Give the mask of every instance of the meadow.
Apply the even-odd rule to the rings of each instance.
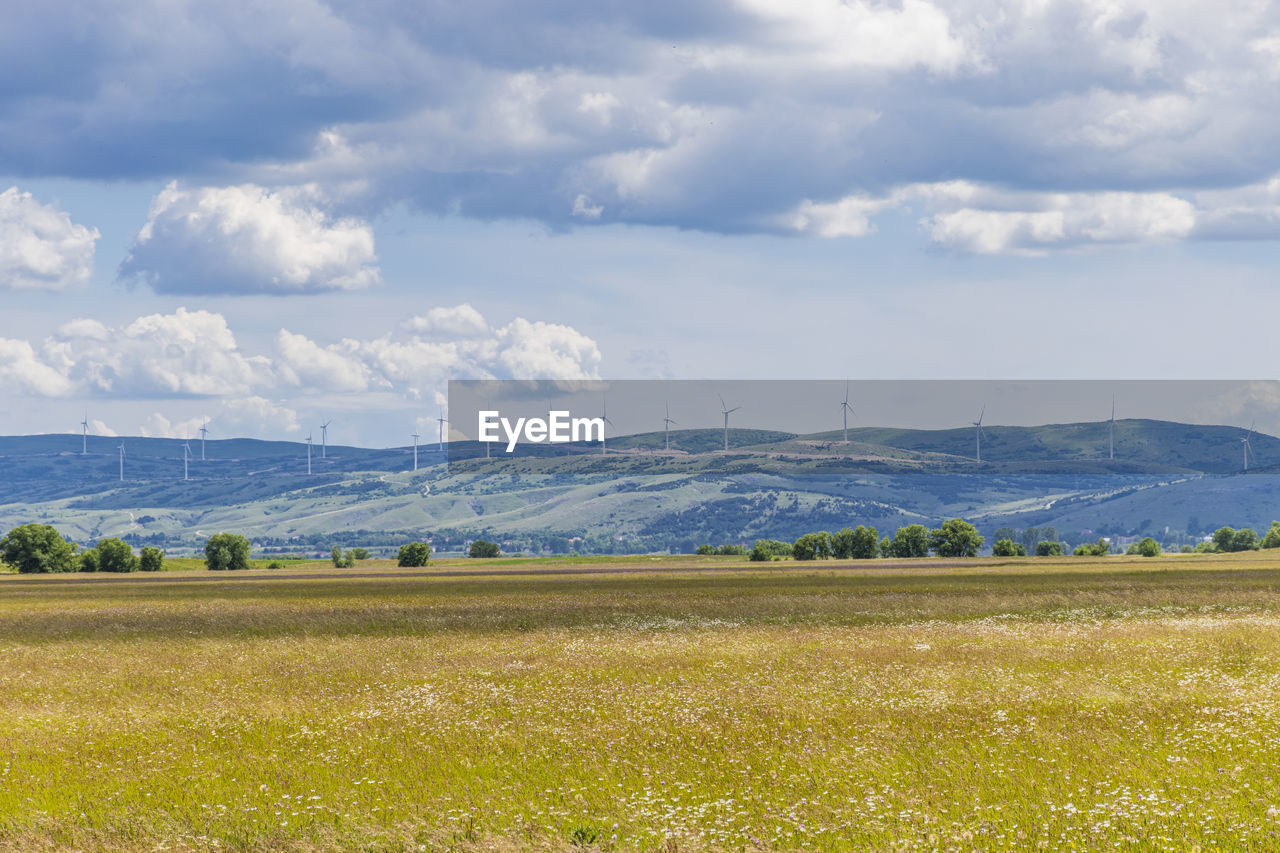
[[[750,565],[724,558],[443,561],[417,572],[374,561],[343,571],[312,562],[222,576],[190,568],[149,576],[0,576],[0,848],[28,850],[774,850],[1275,849],[1280,847],[1280,559],[1271,551],[1236,555]]]

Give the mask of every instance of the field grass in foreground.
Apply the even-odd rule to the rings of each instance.
[[[351,569],[314,579],[267,573],[114,579],[0,578],[0,847],[15,849],[680,849],[1280,849],[1280,562],[1264,553],[1218,559],[973,561],[960,566],[820,565],[785,572],[741,564],[741,573],[696,574],[697,562],[647,562],[622,575],[371,578]]]

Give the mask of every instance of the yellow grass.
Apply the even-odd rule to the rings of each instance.
[[[510,576],[482,572],[590,567],[581,561],[441,565],[410,574],[376,562],[348,571],[314,565],[228,576],[189,571],[141,578],[0,578],[0,846],[15,849],[726,849],[1276,849],[1280,836],[1280,565],[1265,553],[1235,557],[1033,560],[901,566],[888,563],[749,566],[721,558],[611,561],[599,567],[626,573]],[[461,567],[479,575],[432,577]]]

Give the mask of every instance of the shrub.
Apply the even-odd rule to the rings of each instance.
[[[431,552],[429,543],[418,541],[401,546],[398,553],[397,565],[401,567],[423,567],[428,565]]]
[[[993,555],[997,557],[1022,557],[1027,555],[1025,547],[1020,543],[1014,541],[1010,538],[1003,538],[996,541],[993,547]]]
[[[139,566],[140,570],[146,572],[157,572],[162,570],[164,553],[160,548],[153,546],[145,546],[140,553]]]
[[[724,556],[743,556],[747,554],[746,547],[739,544],[725,544],[716,549],[716,554]]]
[[[481,539],[477,539],[471,544],[468,550],[468,556],[474,558],[495,558],[500,556],[500,549],[498,544]]]
[[[709,544],[704,544],[697,546],[695,554],[700,555],[714,555],[716,551],[715,547]]]
[[[1110,545],[1105,539],[1101,538],[1094,544],[1083,544],[1074,548],[1073,555],[1078,556],[1083,556],[1098,557],[1107,555],[1110,551]]]
[[[370,558],[370,553],[366,548],[360,547],[351,549],[348,553],[348,556],[354,561],[366,560]]]
[[[1262,539],[1260,547],[1264,549],[1270,549],[1280,547],[1280,521],[1273,521],[1272,525]]]
[[[229,533],[219,533],[209,538],[205,547],[206,565],[209,570],[219,571],[230,570],[246,570],[250,568],[250,542],[242,536]]]
[[[118,538],[104,538],[98,542],[96,549],[98,553],[98,571],[105,572],[125,573],[136,571],[138,567],[138,561],[129,545]]]
[[[76,571],[80,566],[76,556],[76,546],[64,538],[52,526],[32,523],[18,526],[0,539],[0,560],[16,568],[21,573],[55,573]]]
[[[973,525],[958,518],[953,518],[930,532],[929,539],[930,548],[940,557],[972,557],[977,555],[985,540]]]
[[[91,548],[81,551],[77,556],[80,572],[93,573],[99,571],[99,555],[96,549]]]
[[[269,570],[280,569],[284,566],[278,561],[272,561],[265,566]]]
[[[1036,547],[1036,556],[1062,556],[1063,552],[1062,543],[1055,541],[1040,541]]]
[[[897,528],[889,552],[886,556],[905,558],[927,557],[929,553],[930,532],[925,526],[918,524],[912,524]]]

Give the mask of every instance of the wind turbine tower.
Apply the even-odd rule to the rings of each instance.
[[[848,444],[848,428],[847,421],[849,414],[854,412],[849,402],[849,383],[846,381],[846,391],[844,399],[842,403],[843,427],[843,442]]]
[[[322,458],[326,458],[327,438],[327,428],[331,423],[331,418],[330,420],[323,422],[321,426],[322,432]]]
[[[440,409],[440,414],[437,419],[439,426],[439,442],[438,449],[443,451],[443,445],[444,425],[450,421],[443,417],[443,408]]]
[[[310,432],[306,440],[307,446],[307,472],[309,476],[312,472],[312,452],[313,434]]]
[[[1250,457],[1253,453],[1250,442],[1250,440],[1254,432],[1254,425],[1252,424],[1246,436],[1240,440],[1242,444],[1244,466],[1244,470],[1247,474]]]
[[[674,424],[677,425],[679,424],[669,417],[669,400],[666,405],[666,414],[664,418],[664,449],[669,451],[669,427]]]
[[[207,418],[199,429],[201,436],[201,460],[205,462],[205,443],[208,430],[207,429],[207,425],[208,421]]]
[[[717,395],[722,405],[722,413],[724,417],[724,449],[726,453],[729,448],[728,438],[729,420],[729,415],[741,409],[741,406],[728,409],[721,395]]]
[[[607,426],[612,426],[612,422],[607,416],[607,392],[602,392],[602,420]],[[602,428],[601,435],[602,454],[607,453],[607,449],[605,432]]]
[[[983,418],[985,414],[985,404],[981,411],[979,419],[971,424],[975,427],[976,453],[976,460],[981,463],[981,439],[984,433],[982,426]]]
[[[1114,437],[1115,415],[1115,399],[1113,395],[1111,415],[1108,425],[1109,453],[1109,459],[1114,459]]]
[[[413,441],[413,470],[418,471],[418,458],[417,445],[419,434],[410,434]]]
[[[183,451],[184,449],[184,481],[189,480],[189,461],[191,457],[191,449],[189,445],[189,440],[184,440]]]
[[[118,447],[119,455],[119,479],[122,483],[124,480],[124,471],[125,449],[123,442],[121,442]]]
[[[87,410],[81,423],[82,427],[82,455],[87,455],[87,431],[88,427],[87,416]]]

